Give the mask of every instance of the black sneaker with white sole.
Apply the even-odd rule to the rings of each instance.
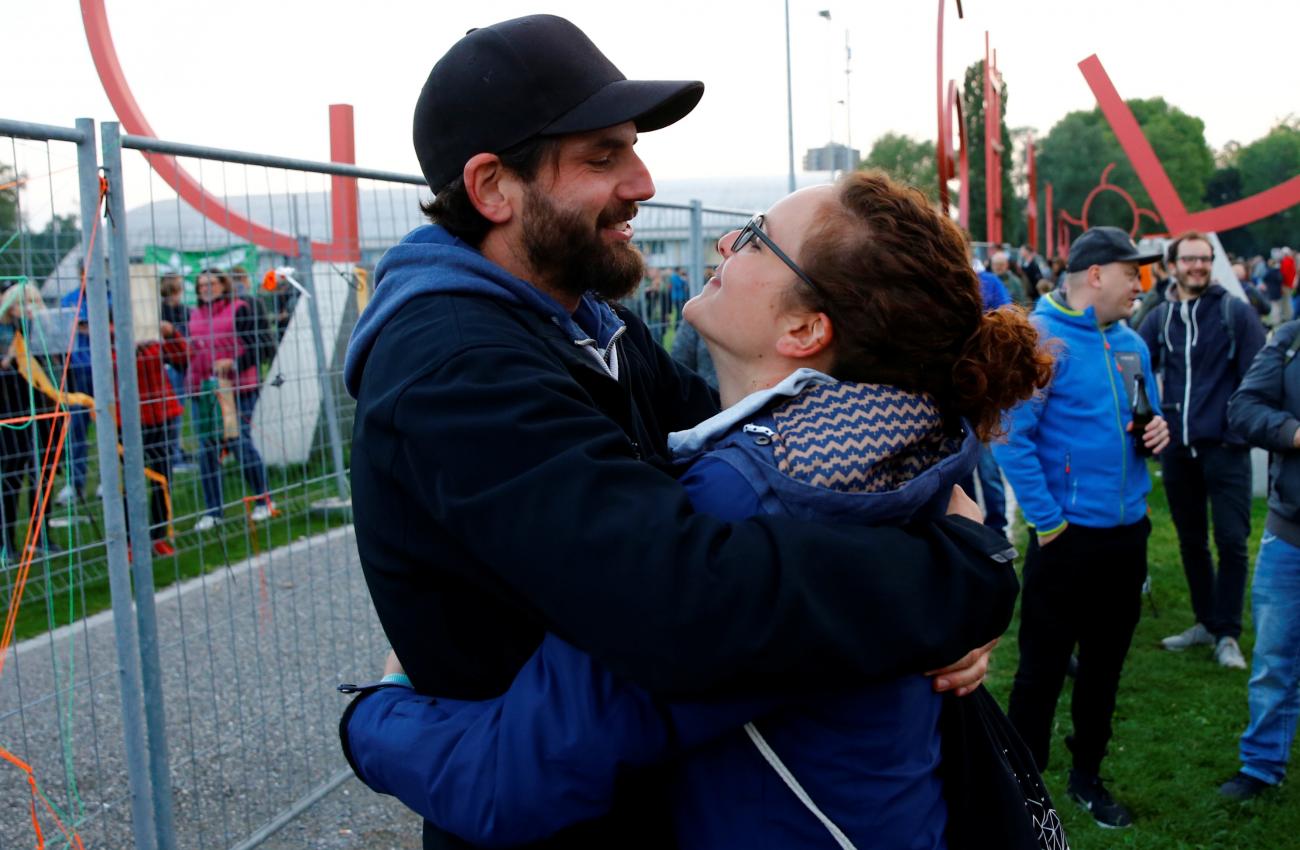
[[[1243,802],[1257,797],[1272,786],[1268,783],[1242,772],[1239,772],[1219,787],[1219,794],[1230,801]]]
[[[1098,776],[1085,774],[1073,769],[1069,772],[1068,787],[1068,795],[1091,814],[1098,825],[1104,828],[1126,828],[1132,825],[1132,818],[1127,809],[1113,799]]]

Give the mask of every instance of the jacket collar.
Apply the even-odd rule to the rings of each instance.
[[[685,460],[707,449],[710,444],[765,408],[775,399],[798,396],[806,387],[837,382],[834,378],[811,368],[799,368],[773,387],[755,392],[691,429],[684,431],[672,432],[668,435],[667,444],[674,459]]]

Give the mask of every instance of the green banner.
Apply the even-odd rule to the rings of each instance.
[[[157,266],[158,275],[169,273],[181,274],[185,281],[185,303],[195,304],[194,286],[198,273],[207,268],[229,269],[235,266],[243,266],[249,273],[250,279],[255,280],[258,274],[259,254],[258,248],[251,244],[237,244],[207,251],[185,251],[165,246],[145,245],[141,262]]]

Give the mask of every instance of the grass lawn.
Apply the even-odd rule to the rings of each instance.
[[[1136,823],[1128,830],[1103,830],[1065,794],[1069,757],[1063,738],[1070,729],[1069,704],[1072,682],[1068,679],[1057,711],[1051,763],[1046,778],[1075,850],[1122,847],[1164,850],[1203,848],[1278,850],[1300,847],[1300,791],[1293,780],[1245,805],[1219,799],[1216,787],[1238,769],[1237,741],[1247,722],[1246,688],[1249,672],[1223,669],[1212,662],[1208,647],[1184,653],[1168,653],[1159,648],[1158,639],[1190,627],[1193,620],[1173,527],[1159,478],[1149,503],[1153,530],[1149,547],[1149,566],[1157,615],[1147,600],[1124,670],[1114,722],[1115,734],[1101,772],[1116,798],[1131,808]],[[1005,708],[1017,662],[1018,615],[995,654],[989,687]],[[1252,570],[1265,516],[1264,500],[1255,500],[1249,556]],[[1248,660],[1254,643],[1248,589],[1242,648]]]
[[[227,506],[224,522],[209,532],[198,533],[192,527],[203,509],[197,470],[173,474],[172,491],[176,555],[168,557],[153,556],[153,581],[158,589],[197,575],[233,565],[253,555],[348,522],[344,516],[321,516],[312,513],[311,502],[337,494],[326,451],[317,452],[306,464],[285,468],[267,467],[268,484],[279,515],[254,527],[247,522],[242,504]],[[90,460],[87,488],[88,505],[49,508],[49,542],[55,547],[49,556],[34,558],[16,622],[16,640],[31,637],[110,607],[111,603],[102,528],[102,509],[94,495],[98,479],[93,427],[90,434]],[[228,504],[245,494],[238,461],[230,456],[223,468],[223,495]],[[6,560],[1,566],[0,602],[7,608],[12,595],[16,564]],[[53,524],[76,515],[93,515],[93,522],[68,523],[62,528]],[[27,496],[20,505],[20,537],[27,524]],[[51,497],[62,487],[67,475],[62,472],[55,482]]]

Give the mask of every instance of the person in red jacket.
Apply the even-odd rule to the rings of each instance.
[[[144,462],[150,486],[150,536],[154,554],[164,557],[176,554],[169,538],[170,511],[169,507],[174,447],[170,444],[169,435],[174,427],[173,423],[183,416],[184,410],[176,396],[165,370],[166,363],[184,362],[186,354],[183,338],[164,341],[147,341],[137,344],[135,357],[140,409]]]

